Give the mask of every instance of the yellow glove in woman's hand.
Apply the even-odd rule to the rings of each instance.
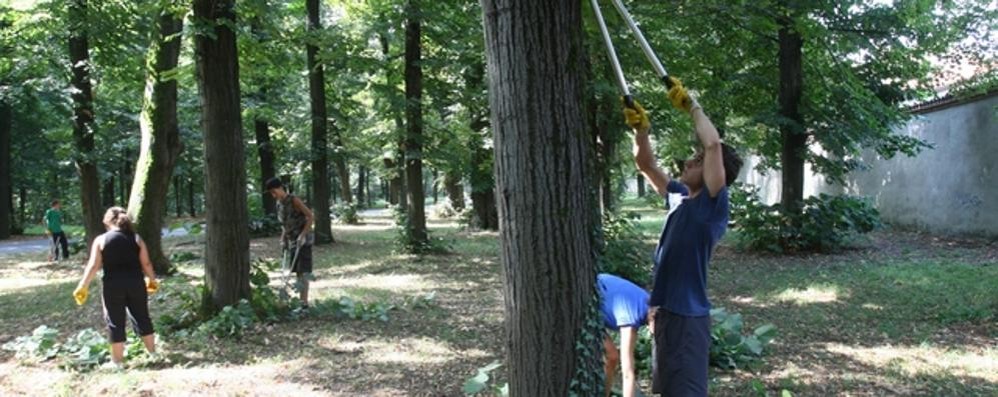
[[[159,287],[159,285],[158,281],[154,278],[146,278],[145,282],[146,286],[146,290],[149,295],[151,295],[157,292]]]
[[[645,133],[650,129],[650,122],[644,109],[637,100],[633,100],[633,108],[625,105],[623,111],[626,124],[638,132]]]
[[[667,94],[670,101],[674,107],[688,113],[692,110],[693,105],[693,101],[687,92],[681,81],[675,78],[670,76],[669,79],[672,85]]]
[[[73,291],[73,296],[75,300],[78,305],[83,305],[86,300],[88,296],[88,287],[84,286],[79,286]]]

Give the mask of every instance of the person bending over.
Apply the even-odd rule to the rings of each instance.
[[[601,310],[603,315],[605,328],[609,331],[618,331],[620,336],[620,347],[618,351],[609,332],[604,335],[604,340],[606,383],[606,395],[609,396],[615,379],[617,365],[620,364],[622,375],[622,391],[624,397],[636,397],[636,369],[634,353],[639,329],[647,323],[649,294],[641,287],[623,278],[606,273],[597,275],[597,284],[601,297]]]

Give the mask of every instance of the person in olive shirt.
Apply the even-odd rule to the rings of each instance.
[[[304,307],[309,307],[309,280],[311,276],[313,266],[312,249],[314,238],[311,231],[314,220],[313,213],[297,196],[287,193],[281,180],[277,178],[272,178],[265,182],[265,189],[276,199],[278,207],[278,218],[282,225],[281,246],[284,253],[289,251],[294,253],[290,270],[297,275],[300,299]]]
[[[52,245],[49,260],[53,260],[68,259],[69,255],[68,246],[68,241],[62,227],[62,220],[63,214],[61,210],[61,205],[59,200],[53,200],[50,209],[46,210],[43,221],[46,227],[46,233],[50,235],[52,239]]]

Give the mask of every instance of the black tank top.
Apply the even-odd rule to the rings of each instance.
[[[125,280],[136,279],[141,280],[143,276],[139,258],[139,247],[134,233],[118,231],[110,231],[104,234],[104,243],[102,251],[103,271],[102,280]]]

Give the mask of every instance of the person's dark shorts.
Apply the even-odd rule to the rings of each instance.
[[[292,272],[299,274],[311,273],[313,268],[312,244],[304,244],[299,249],[297,255],[297,259],[294,259],[295,252],[291,252],[293,262],[292,267]]]
[[[710,316],[692,317],[681,316],[659,308],[655,314],[654,330],[653,377],[652,392],[670,397],[681,396],[707,396],[709,355],[711,343],[710,331],[711,323]]]
[[[150,317],[148,307],[148,297],[144,279],[103,280],[102,294],[105,319],[107,323],[111,343],[120,343],[126,341],[126,320],[130,320],[136,333],[140,336],[146,336],[154,333],[153,324]]]

